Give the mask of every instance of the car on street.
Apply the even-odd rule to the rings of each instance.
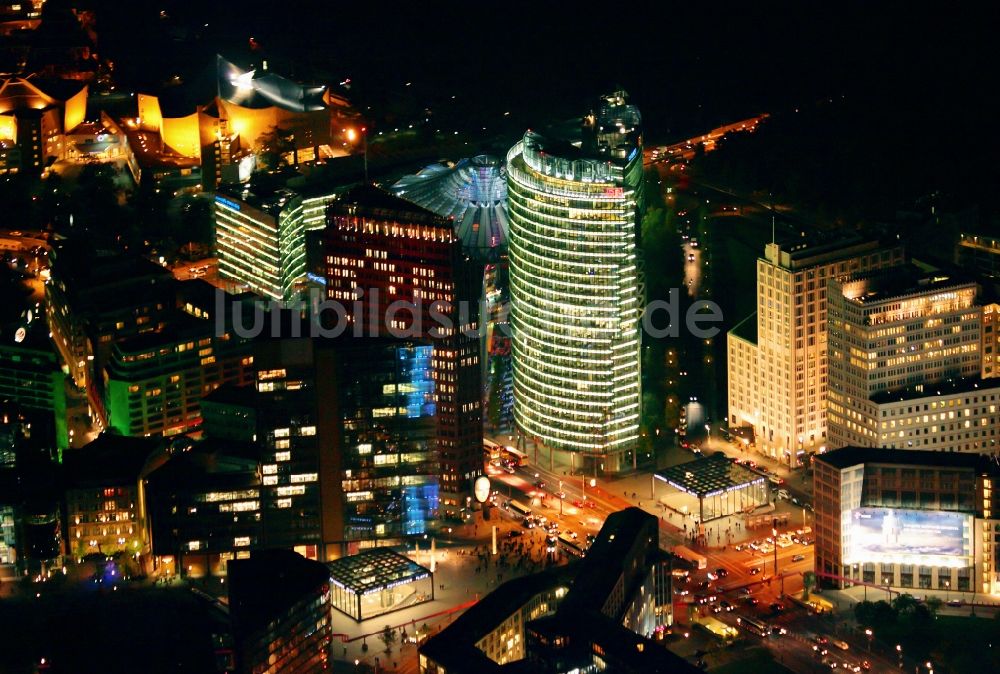
[[[946,602],[947,606],[952,607],[959,607],[963,606],[964,602],[958,599],[951,599]]]
[[[805,558],[805,556],[801,554],[797,554],[792,557],[792,561],[795,562],[803,561]]]
[[[760,573],[761,573],[761,567],[754,567],[749,570],[750,575],[756,575]]]
[[[715,573],[718,578],[725,578],[729,576],[728,571],[724,568],[721,567],[716,569]]]
[[[840,649],[846,651],[850,648],[848,643],[842,640],[838,639],[831,639],[830,643]]]
[[[863,660],[860,664],[862,670],[866,671],[870,671],[872,666],[870,662],[867,660]]]
[[[535,483],[535,487],[538,489],[544,489],[546,485],[546,482],[542,480],[537,480]]]
[[[508,538],[512,538],[519,537],[523,536],[523,532],[519,530],[515,529],[508,532]]]
[[[745,599],[745,603],[750,606],[755,606],[759,604],[761,602],[758,598],[750,596]]]
[[[789,492],[785,489],[780,489],[776,491],[777,497],[781,499],[788,500],[791,498]]]
[[[586,507],[586,503],[584,501],[580,500],[573,500],[573,505],[578,508],[582,508]]]
[[[783,611],[785,607],[779,602],[775,602],[770,604],[770,608],[772,612],[778,613]]]
[[[724,611],[730,612],[734,610],[735,606],[734,606],[726,600],[722,600],[719,605]]]
[[[817,644],[821,645],[825,645],[829,642],[826,636],[820,635],[813,635],[812,640]]]
[[[710,607],[712,613],[715,614],[721,613],[723,611],[722,607],[718,604],[714,604]]]

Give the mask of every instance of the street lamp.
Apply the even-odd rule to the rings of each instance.
[[[901,669],[903,665],[902,646],[897,643],[896,648],[898,659],[898,667]]]
[[[868,639],[868,652],[870,653],[871,652],[871,648],[873,636],[873,631],[869,628],[865,629],[865,633]]]
[[[582,490],[582,500],[586,502],[586,492],[587,480],[583,479],[581,482]],[[596,479],[592,478],[589,481],[592,488],[596,486]]]
[[[557,496],[559,498],[560,516],[561,518],[563,515],[563,484],[561,480],[557,483],[559,484],[559,488]]]

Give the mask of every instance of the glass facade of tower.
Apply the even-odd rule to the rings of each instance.
[[[595,471],[614,472],[625,468],[634,456],[639,434],[640,386],[639,323],[641,297],[636,256],[636,225],[642,202],[642,156],[638,112],[619,95],[603,100],[600,115],[584,118],[583,142],[554,141],[529,131],[508,153],[508,204],[510,224],[510,280],[512,307],[515,419],[520,432],[550,449],[580,453]]]

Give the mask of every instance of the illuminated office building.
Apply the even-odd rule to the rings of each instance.
[[[140,493],[140,476],[150,454],[157,449],[159,441],[148,438],[130,438],[107,434],[103,434],[83,447],[67,453],[64,462],[66,523],[65,554],[77,560],[92,552],[110,555],[119,552],[129,555],[147,552],[144,503]]]
[[[1000,536],[998,512],[1000,497],[994,488],[1000,476],[1000,466],[994,457],[956,453],[845,447],[814,458],[815,570],[823,585],[842,588],[861,583],[918,594],[923,590],[1000,594],[1000,575],[997,570]]]
[[[998,390],[981,379],[982,309],[977,303],[980,288],[973,280],[936,271],[926,273],[909,264],[893,268],[850,275],[828,280],[828,327],[829,380],[827,416],[830,448],[850,445],[968,451],[990,451],[996,446],[995,409],[986,400]]]
[[[292,549],[311,559],[330,560],[369,547],[393,543],[429,532],[439,516],[439,493],[436,457],[437,418],[432,365],[433,347],[427,342],[401,338],[347,338],[333,340],[298,338],[263,341],[256,345],[254,356],[256,373],[252,390],[224,386],[206,399],[207,434],[212,438],[254,443],[260,462],[261,539],[251,546]]]
[[[122,339],[162,330],[174,310],[175,298],[175,281],[169,270],[145,258],[125,255],[98,256],[82,242],[74,241],[54,247],[51,256],[51,279],[45,284],[46,316],[53,341],[76,386],[86,391],[93,412],[101,424],[106,424],[102,371],[111,352],[112,345]]]
[[[162,575],[225,575],[229,560],[249,557],[250,551],[262,546],[261,480],[257,449],[249,444],[209,438],[185,447],[183,451],[164,452],[160,460],[150,461],[142,477],[142,500],[145,510],[146,537],[151,543],[154,565]]]
[[[330,206],[326,236],[327,298],[343,305],[351,333],[370,336],[390,334],[433,342],[432,367],[436,405],[436,448],[440,483],[442,516],[455,517],[470,513],[472,483],[482,472],[482,398],[478,329],[478,300],[482,282],[463,255],[461,244],[450,221],[371,185],[351,190]]]
[[[70,446],[67,424],[67,378],[61,367],[57,352],[52,342],[43,316],[31,314],[31,321],[21,320],[0,331],[0,400],[9,400],[28,410],[40,410],[51,414],[55,425],[57,445],[61,450]]]
[[[78,81],[44,81],[31,77],[0,78],[0,175],[23,172],[38,176],[53,161],[64,158],[67,146],[66,135],[84,122],[89,86]]]
[[[816,237],[767,244],[764,256],[757,261],[756,343],[751,342],[754,333],[745,326],[729,333],[730,427],[752,426],[758,450],[789,465],[800,465],[806,454],[825,451],[827,444],[827,281],[832,278],[901,264],[904,260],[902,247],[880,247],[878,243],[851,236],[829,239]]]
[[[248,559],[238,559],[230,564],[228,603],[236,649],[237,671],[255,674],[317,674],[330,670],[329,658],[332,639],[329,572],[326,566],[286,550],[256,550]]]
[[[173,435],[199,431],[201,423],[200,400],[216,388],[226,383],[241,384],[251,382],[253,361],[249,340],[228,332],[217,335],[215,322],[179,315],[171,318],[169,326],[160,332],[137,336],[115,343],[104,372],[105,405],[109,426],[124,435]]]
[[[238,188],[219,191],[214,201],[215,240],[220,276],[236,285],[266,298],[280,300],[292,299],[301,288],[307,273],[306,231],[322,230],[326,223],[325,208],[336,198],[333,191],[300,193],[284,188],[262,197]]]
[[[549,452],[579,453],[588,471],[613,473],[634,466],[640,419],[640,286],[636,255],[636,232],[643,202],[642,145],[639,110],[628,104],[624,91],[601,99],[598,113],[583,117],[580,138],[555,138],[528,131],[507,155],[511,312],[513,336],[514,416],[518,429],[527,439],[545,446]]]

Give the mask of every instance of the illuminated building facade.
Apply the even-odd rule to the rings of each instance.
[[[642,146],[639,111],[628,103],[624,91],[602,98],[598,114],[584,117],[581,143],[549,138],[529,130],[507,155],[511,312],[513,336],[514,412],[516,426],[525,437],[554,451],[580,454],[589,471],[614,473],[634,466],[639,433],[640,395],[640,288],[636,254],[636,233],[643,202]]]
[[[955,453],[846,447],[814,458],[815,570],[824,585],[842,588],[861,583],[899,589],[915,594],[922,590],[1000,594],[1000,582],[996,562],[1000,544],[996,528],[999,499],[994,489],[1000,476],[1000,467],[994,457]]]
[[[325,227],[325,207],[336,198],[333,191],[306,195],[283,189],[261,199],[247,191],[222,191],[216,195],[214,205],[216,235],[215,239],[220,276],[267,299],[290,300],[297,294],[307,273],[306,232]]]
[[[415,174],[403,177],[391,187],[393,193],[453,221],[456,234],[467,254],[477,259],[494,261],[506,252],[509,227],[506,212],[507,191],[505,167],[500,159],[485,154],[463,159],[450,166],[439,163],[429,165]]]
[[[429,532],[438,519],[439,497],[436,456],[437,426],[431,344],[415,340],[384,338],[351,338],[320,340],[290,338],[259,342],[254,349],[255,383],[251,391],[225,386],[207,398],[207,433],[213,438],[253,443],[259,456],[262,524],[260,547],[290,548],[305,556],[326,561],[372,546],[394,543]],[[240,419],[244,424],[245,435],[239,436]]]
[[[88,85],[73,81],[42,81],[34,78],[11,77],[0,79],[0,174],[23,172],[38,175],[53,161],[64,158],[67,143],[65,135],[84,122],[88,92]]]
[[[90,553],[110,555],[120,551],[128,555],[146,552],[147,545],[144,502],[140,494],[140,476],[150,454],[158,448],[158,441],[145,438],[132,438],[103,434],[83,447],[67,453],[64,461],[66,522],[65,553],[76,560]]]
[[[210,438],[193,444],[184,450],[165,453],[160,461],[150,463],[142,477],[142,498],[146,511],[146,527],[156,567],[161,574],[202,575],[225,575],[229,560],[248,558],[252,549],[260,548],[262,540],[261,484],[257,449],[248,444]]]
[[[51,414],[55,425],[57,446],[62,450],[69,446],[67,422],[67,377],[61,368],[57,353],[49,335],[44,317],[32,315],[32,321],[19,321],[0,332],[0,400],[13,401],[25,409],[43,411]]]
[[[465,259],[451,222],[433,213],[370,185],[352,190],[330,206],[325,243],[327,298],[343,305],[349,330],[355,334],[373,336],[390,334],[420,340],[430,339],[433,344],[432,368],[436,406],[436,460],[439,466],[441,513],[443,517],[459,517],[470,512],[472,484],[482,472],[482,394],[478,328],[479,312],[476,303],[482,283]]]
[[[982,310],[982,337],[981,360],[981,377],[986,379],[1000,376],[1000,304],[993,302],[983,303]]]
[[[854,237],[832,239],[800,239],[787,243],[769,243],[757,264],[756,360],[747,354],[728,363],[730,383],[746,388],[749,382],[759,381],[752,400],[729,412],[730,427],[753,426],[757,450],[790,465],[800,465],[806,454],[825,451],[827,443],[827,283],[830,278],[903,264],[904,255],[901,247],[880,247],[877,241],[867,241]],[[740,337],[729,332],[729,350],[750,348],[748,343],[734,344]],[[753,367],[754,361],[758,371],[749,374],[736,368]]]
[[[954,262],[960,267],[985,278],[991,279],[995,283],[1000,280],[1000,239],[990,236],[962,232],[954,252]]]
[[[963,379],[978,380],[981,373],[982,308],[977,305],[978,285],[971,280],[936,272],[924,272],[906,264],[889,270],[880,270],[828,280],[828,333],[829,379],[827,415],[830,447],[835,448],[849,445],[935,448],[939,445],[962,448],[961,435],[970,431],[970,414],[979,411],[979,405],[962,405],[963,394],[978,393],[973,386],[961,386]],[[934,423],[928,430],[922,414],[906,413],[904,408],[921,410],[930,402]],[[958,431],[959,440],[945,436],[944,432]],[[947,400],[938,396],[955,393]],[[945,384],[941,392],[934,387]]]
[[[168,327],[160,332],[137,336],[115,343],[104,372],[105,408],[108,414],[109,426],[124,435],[173,435],[199,431],[201,426],[200,401],[206,395],[225,383],[242,384],[252,381],[253,363],[250,341],[229,332],[217,335],[215,323],[181,314],[172,318]]]
[[[173,277],[168,270],[144,258],[127,256],[98,256],[78,241],[53,248],[51,255],[51,279],[45,285],[46,317],[53,341],[76,386],[86,391],[93,413],[102,425],[107,421],[103,388],[102,370],[111,352],[112,345],[119,340],[161,330],[174,310],[175,286]]]
[[[330,607],[330,585],[328,569],[324,564],[303,558],[296,553],[284,550],[256,550],[248,559],[237,559],[230,564],[229,592],[229,606],[237,657],[237,671],[257,674],[315,674],[328,671],[332,634]]]
[[[217,61],[217,95],[202,103],[189,102],[190,92],[182,91],[176,97],[168,91],[158,95],[143,93],[137,95],[138,116],[133,122],[134,129],[154,134],[172,153],[200,162],[200,174],[204,176],[207,188],[213,188],[251,153],[258,150],[261,140],[277,128],[286,133],[292,164],[335,156],[339,153],[330,147],[346,123],[352,123],[354,115],[347,102],[333,94],[324,86],[303,85],[266,70],[244,70],[218,56]]]
[[[758,362],[757,333],[757,317],[755,312],[735,326],[727,335],[728,364],[728,406],[730,425],[730,431],[738,428],[739,424],[760,417],[759,403],[760,371]]]

